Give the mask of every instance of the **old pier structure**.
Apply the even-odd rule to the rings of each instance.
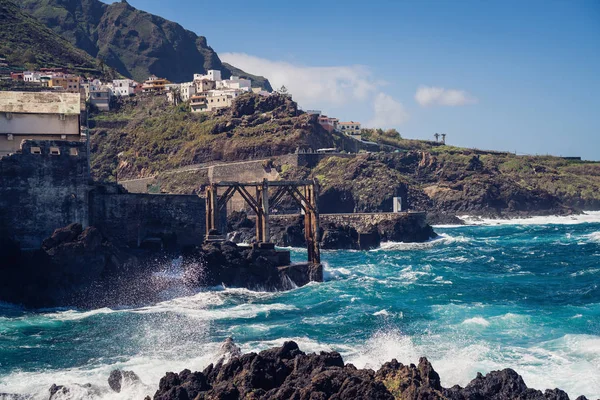
[[[308,263],[313,264],[320,264],[320,251],[318,234],[319,230],[319,216],[317,204],[319,187],[317,180],[295,181],[269,181],[265,179],[261,182],[242,183],[238,182],[225,182],[213,183],[208,186],[206,192],[206,240],[220,240],[222,231],[220,217],[227,204],[237,192],[256,215],[256,241],[259,248],[272,248],[275,246],[270,242],[269,221],[270,211],[279,204],[287,194],[298,204],[304,215],[305,232],[308,254]]]

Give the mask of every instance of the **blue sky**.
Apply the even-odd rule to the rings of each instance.
[[[276,85],[285,84],[304,109],[320,109],[328,115],[373,126],[394,127],[405,137],[431,139],[435,132],[447,132],[447,142],[454,145],[537,154],[568,155],[600,160],[600,1],[573,0],[569,1],[355,1],[333,2],[231,1],[216,3],[194,0],[167,2],[160,0],[128,0],[133,6],[177,22],[207,39],[222,59],[250,72],[267,76]]]

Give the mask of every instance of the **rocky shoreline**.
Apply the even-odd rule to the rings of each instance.
[[[232,242],[221,242],[209,243],[177,253],[119,247],[94,227],[83,228],[79,223],[55,230],[51,237],[44,240],[42,248],[31,251],[21,250],[16,242],[6,239],[0,240],[0,257],[7,261],[0,270],[0,300],[35,308],[74,306],[84,308],[97,308],[111,306],[137,306],[159,301],[159,293],[173,285],[183,286],[192,293],[201,288],[222,285],[229,287],[244,287],[252,290],[267,291],[287,290],[304,285],[311,281],[323,281],[322,265],[298,264],[289,264],[289,253],[256,246],[239,246]],[[174,280],[161,277],[160,272],[171,268],[177,263],[183,272],[183,278]]]
[[[441,378],[426,357],[420,358],[418,364],[405,365],[394,359],[384,364],[376,371],[369,369],[359,369],[350,363],[346,363],[337,351],[305,354],[294,341],[285,342],[281,347],[276,347],[256,353],[243,354],[230,338],[222,344],[218,361],[208,366],[201,372],[192,372],[186,369],[178,373],[166,372],[153,396],[147,395],[146,400],[245,400],[310,400],[314,399],[351,400],[569,400],[568,394],[559,388],[542,391],[527,387],[522,377],[512,369],[493,371],[485,375],[480,373],[464,387],[457,385],[447,388],[441,386]],[[116,393],[134,388],[150,393],[153,389],[141,381],[134,371],[113,370],[108,378],[108,388],[88,384],[71,387],[54,384],[49,390],[50,400],[68,397],[72,390],[83,391],[91,394]],[[6,395],[9,399],[25,399],[16,395]],[[579,396],[575,400],[587,400],[586,396]]]

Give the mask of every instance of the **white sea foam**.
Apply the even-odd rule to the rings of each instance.
[[[481,326],[486,327],[490,325],[490,322],[485,319],[486,318],[480,317],[475,317],[464,320],[462,324],[472,325],[477,325]]]
[[[371,315],[376,316],[389,316],[390,313],[387,310],[383,309],[382,310],[375,312]]]
[[[466,215],[459,217],[469,225],[546,225],[551,224],[564,225],[568,225],[586,223],[600,223],[600,211],[586,211],[584,214],[567,216],[544,216],[524,218],[502,219],[493,219],[483,218]]]
[[[600,231],[598,231],[585,235],[584,236],[587,242],[596,243],[600,243]]]
[[[425,242],[415,243],[393,242],[382,242],[379,248],[371,250],[372,252],[383,251],[404,251],[428,249],[438,245],[456,243],[468,243],[472,241],[471,238],[461,235],[454,236],[444,233]]]

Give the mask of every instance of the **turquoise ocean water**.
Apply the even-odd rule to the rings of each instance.
[[[488,221],[475,226],[435,228],[442,237],[424,244],[387,243],[382,249],[367,252],[349,251],[324,251],[326,281],[287,292],[271,293],[222,288],[184,295],[175,288],[165,293],[163,302],[142,307],[81,311],[69,309],[26,311],[9,304],[0,304],[0,392],[29,394],[45,399],[51,384],[93,383],[107,388],[106,380],[111,369],[123,368],[135,371],[148,386],[130,388],[119,394],[102,391],[93,395],[82,389],[74,398],[140,398],[154,392],[165,371],[201,370],[216,357],[220,342],[231,335],[244,351],[258,351],[294,339],[304,351],[336,350],[357,366],[376,368],[393,357],[404,363],[417,362],[420,356],[427,356],[441,376],[443,385],[466,384],[479,372],[511,367],[521,374],[529,386],[540,389],[561,387],[573,398],[582,394],[592,398],[600,397],[600,213],[573,218],[539,218],[523,222],[499,223]],[[301,262],[307,256],[301,249],[292,249],[294,259]],[[176,281],[180,271],[171,267],[163,273]]]

